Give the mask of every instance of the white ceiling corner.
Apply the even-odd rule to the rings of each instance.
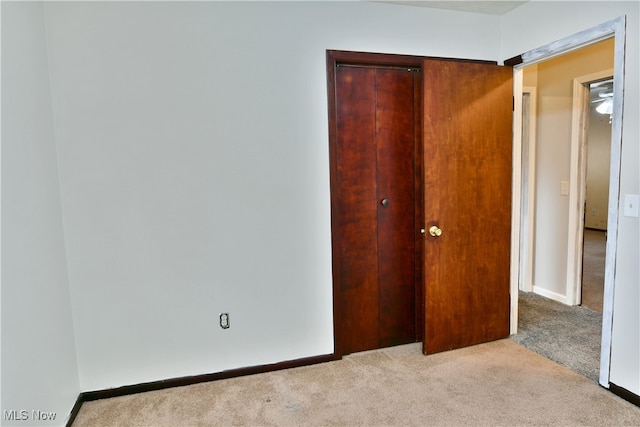
[[[475,1],[453,0],[446,1],[424,0],[387,0],[378,2],[409,6],[441,9],[496,15],[503,15],[520,6],[528,2],[526,1],[513,1],[505,0],[483,1]]]

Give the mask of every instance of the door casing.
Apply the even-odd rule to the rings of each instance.
[[[618,210],[620,195],[620,177],[624,90],[626,17],[622,16],[576,34],[529,51],[516,57],[518,62],[514,64],[514,119],[513,168],[512,223],[520,225],[513,228],[511,258],[511,334],[517,333],[518,305],[518,286],[521,266],[519,262],[520,244],[520,228],[528,225],[522,222],[522,214],[520,210],[522,193],[521,188],[521,144],[523,68],[551,58],[612,37],[614,38],[614,99],[612,128],[608,220],[608,236],[606,246],[604,297],[603,302],[603,316],[599,383],[605,387],[609,387],[613,317],[613,304],[618,226]],[[577,188],[570,188],[570,192],[576,192]],[[573,179],[573,185],[577,185],[577,180]]]
[[[567,263],[566,295],[568,304],[577,305],[581,304],[584,227],[586,192],[587,158],[587,141],[588,137],[587,126],[589,114],[589,91],[588,84],[595,81],[613,77],[613,68],[588,75],[576,77],[573,81],[573,93],[571,152],[571,162],[570,179],[569,222],[568,228],[569,232]]]

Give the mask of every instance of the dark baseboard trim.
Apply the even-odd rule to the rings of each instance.
[[[70,413],[69,418],[66,424],[67,427],[70,427],[73,423],[79,412],[82,405],[84,401],[83,397],[83,393],[80,393]]]
[[[328,354],[265,365],[261,365],[235,369],[214,373],[185,377],[176,378],[132,385],[109,389],[83,392],[79,395],[77,401],[72,410],[67,426],[70,427],[78,414],[83,403],[85,402],[134,394],[196,384],[200,383],[239,377],[293,368],[306,366],[333,361],[340,358],[333,354]]]
[[[640,396],[637,395],[623,388],[612,383],[609,384],[609,389],[612,393],[633,404],[640,407]]]

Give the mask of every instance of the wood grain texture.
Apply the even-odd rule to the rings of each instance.
[[[414,110],[422,104],[415,97],[421,95],[420,74],[411,66],[390,66],[376,63],[382,58],[375,55],[373,63],[367,65],[359,54],[348,54],[347,62],[328,70],[330,83],[330,133],[333,255],[334,259],[334,321],[336,329],[336,353],[343,354],[416,341],[423,322],[417,327],[417,310],[423,309],[416,298],[423,294],[417,286],[416,274],[422,271],[415,259],[422,254],[416,249],[417,232],[416,197],[422,199],[421,192],[415,187],[423,181],[416,178],[416,155],[421,127],[415,123],[421,115]],[[382,55],[386,59],[399,59],[393,55]],[[382,199],[388,199],[388,205],[382,205]],[[335,59],[329,54],[328,63]]]
[[[377,191],[376,111],[375,68],[361,68],[341,67],[336,70],[337,118],[337,195],[336,199],[339,215],[337,219],[340,242],[338,252],[341,265],[339,278],[341,297],[341,326],[345,353],[378,348],[378,286]]]
[[[380,347],[416,341],[416,308],[415,247],[415,203],[414,102],[414,72],[397,69],[376,69],[376,108],[377,166],[378,175],[377,196],[379,201],[386,199],[390,202],[386,207],[378,202],[378,227],[379,335]]]
[[[425,228],[424,215],[424,161],[423,156],[424,152],[423,147],[423,94],[422,71],[414,73],[414,151],[415,155],[414,164],[414,169],[415,215],[414,245],[415,249],[415,276],[416,284],[415,288],[416,322],[416,341],[422,341],[424,336],[424,316],[425,312],[424,299],[424,276],[423,272],[424,264],[424,235],[420,230]]]
[[[450,60],[397,55],[386,55],[336,51],[327,51],[327,63],[329,104],[329,139],[331,178],[334,301],[335,353],[337,358],[348,353],[401,342],[382,326],[400,322],[411,311],[416,319],[415,340],[424,339],[423,352],[430,353],[470,345],[507,336],[509,324],[509,274],[511,155],[511,68],[481,61]],[[401,278],[410,268],[401,248],[387,249],[387,239],[381,237],[392,230],[401,228],[394,217],[398,194],[408,194],[403,184],[386,184],[380,178],[386,168],[392,169],[395,159],[383,142],[376,148],[375,208],[377,213],[376,225],[365,229],[376,230],[376,242],[355,233],[343,235],[344,228],[355,227],[353,221],[370,213],[369,205],[355,212],[345,205],[359,200],[355,193],[343,193],[341,177],[347,167],[338,160],[340,134],[346,128],[338,125],[337,113],[341,106],[337,96],[339,64],[359,67],[366,76],[375,68],[376,102],[384,99],[387,93],[402,92],[401,86],[378,87],[378,70],[391,66],[398,73],[398,66],[414,68],[428,67],[422,74],[413,72],[414,155],[413,170],[414,200],[412,242],[402,244],[414,247],[414,307],[410,310],[392,308],[392,299],[404,300],[406,296],[388,296],[395,289],[382,277]],[[378,294],[374,296],[371,272],[364,268],[375,260],[370,255],[359,254],[353,261],[343,259],[364,250],[363,242],[378,253],[378,260],[388,260],[395,268],[378,265]],[[444,231],[443,238],[422,237],[417,230],[437,223]],[[388,122],[398,123],[393,113],[395,100],[380,111],[391,111]],[[376,139],[385,134],[387,125],[379,124],[376,116]],[[363,315],[377,300],[378,317],[375,321],[371,311]],[[371,153],[366,149],[354,158],[370,159]],[[380,200],[389,198],[389,206],[381,209]],[[375,345],[373,326],[377,323],[378,341]],[[370,176],[371,170],[358,166],[354,170],[368,171],[364,174]],[[344,194],[350,195],[351,202],[340,201]],[[349,221],[342,218],[343,210],[352,216]],[[353,345],[350,340],[359,340],[367,344]],[[388,165],[379,163],[381,158],[391,160]],[[363,134],[370,137],[370,127]],[[369,198],[370,190],[363,190]]]
[[[436,223],[443,231],[442,237],[427,237],[425,244],[425,313],[424,352],[428,354],[506,337],[509,332],[509,281],[512,143],[512,68],[483,64],[426,60],[424,66],[424,97],[425,221],[428,227]]]

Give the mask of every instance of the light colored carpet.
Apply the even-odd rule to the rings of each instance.
[[[314,425],[337,426],[474,425],[635,426],[640,425],[640,408],[628,403],[583,377],[507,339],[429,356],[422,356],[419,343],[351,355],[339,361],[268,373],[84,403],[73,426],[232,426],[305,426]]]

